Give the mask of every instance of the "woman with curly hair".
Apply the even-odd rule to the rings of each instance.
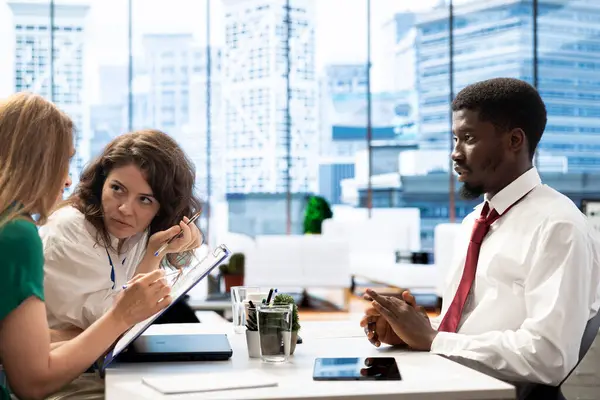
[[[157,130],[142,130],[119,136],[106,146],[103,152],[85,168],[74,192],[50,217],[40,233],[44,245],[45,267],[45,286],[49,325],[53,330],[53,341],[68,339],[80,333],[101,317],[111,306],[124,285],[136,275],[150,272],[163,267],[178,269],[188,265],[194,252],[202,243],[202,235],[194,223],[188,225],[189,217],[200,211],[200,202],[193,194],[195,175],[193,165],[175,141],[165,133]],[[167,240],[179,234],[183,232],[159,254],[155,254]]]

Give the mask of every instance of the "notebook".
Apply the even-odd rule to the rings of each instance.
[[[172,394],[211,392],[227,390],[233,390],[257,388],[274,387],[278,386],[278,382],[270,376],[256,371],[230,371],[232,372],[214,373],[205,373],[159,376],[142,378],[142,382],[146,385],[165,395]]]

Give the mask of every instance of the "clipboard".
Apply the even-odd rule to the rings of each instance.
[[[187,267],[172,287],[171,295],[173,300],[169,306],[141,322],[132,327],[119,338],[111,349],[98,366],[102,377],[104,372],[109,365],[115,360],[117,356],[131,344],[136,339],[159,317],[197,284],[207,276],[211,271],[222,263],[230,256],[231,252],[224,244],[220,245],[211,252],[210,249],[207,255],[192,266]]]

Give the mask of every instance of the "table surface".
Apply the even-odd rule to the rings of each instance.
[[[245,334],[235,334],[231,324],[176,324],[154,325],[144,334],[176,334],[227,333],[234,353],[230,361],[126,364],[116,364],[106,371],[106,400],[125,399],[253,399],[328,399],[339,398],[368,399],[514,399],[514,388],[508,384],[431,353],[406,351],[387,347],[376,349],[366,339],[357,321],[303,322],[300,334],[304,343],[296,345],[296,350],[288,363],[275,365],[264,363],[257,359],[248,357]],[[165,396],[141,382],[144,377],[192,374],[199,379],[206,373],[231,373],[232,378],[243,375],[245,371],[265,373],[278,381],[278,386],[273,387]],[[363,381],[341,382],[328,381],[318,382],[312,379],[314,360],[318,357],[364,357],[369,356],[395,356],[402,376],[402,381]]]

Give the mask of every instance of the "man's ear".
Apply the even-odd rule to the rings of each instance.
[[[509,132],[509,143],[510,149],[514,151],[514,152],[518,152],[523,149],[526,149],[527,145],[527,139],[524,131],[520,128],[515,128]]]

